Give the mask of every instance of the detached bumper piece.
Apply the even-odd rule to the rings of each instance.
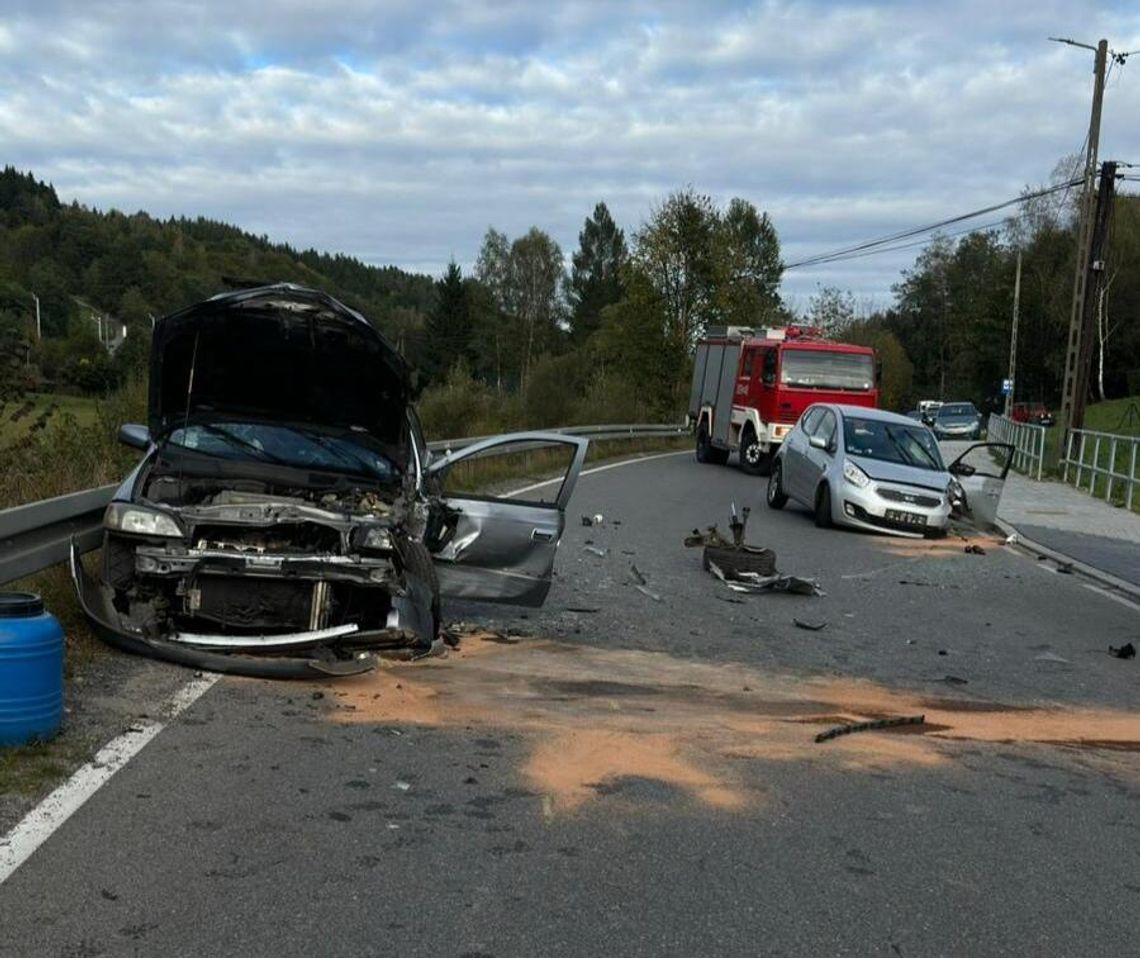
[[[430,598],[430,587],[411,578],[405,595],[394,597],[388,627],[381,629],[362,629],[356,624],[323,627],[285,633],[249,634],[213,634],[172,629],[162,635],[152,635],[130,624],[114,606],[113,590],[97,580],[85,567],[73,542],[71,550],[71,573],[81,607],[101,640],[120,651],[168,661],[206,671],[260,678],[301,679],[356,675],[374,670],[377,664],[377,651],[386,656],[411,659],[422,653],[424,628],[430,637],[430,616],[423,611],[425,591]]]

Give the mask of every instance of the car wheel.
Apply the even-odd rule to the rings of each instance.
[[[787,496],[782,489],[782,466],[778,458],[772,465],[767,488],[766,500],[769,507],[776,510],[782,509],[787,504]]]
[[[755,475],[768,475],[772,460],[772,453],[762,451],[761,445],[751,424],[745,427],[742,437],[739,454],[741,467],[745,472]]]
[[[815,523],[818,528],[828,528],[832,526],[831,498],[829,488],[826,484],[822,484],[816,494],[815,505]]]
[[[431,608],[432,632],[431,639],[425,644],[429,646],[439,636],[441,625],[441,610],[440,589],[435,568],[429,552],[423,543],[409,540],[404,551],[405,568],[407,572],[428,583],[432,595]]]

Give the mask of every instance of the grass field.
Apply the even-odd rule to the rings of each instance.
[[[95,423],[97,416],[97,400],[93,398],[49,393],[32,393],[21,399],[0,403],[0,450],[12,446],[28,436],[45,428],[53,422],[67,415],[72,415],[80,426],[88,426]]]

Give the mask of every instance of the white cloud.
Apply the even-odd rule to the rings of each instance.
[[[585,216],[601,198],[632,231],[668,191],[689,183],[723,201],[740,194],[772,212],[789,260],[1000,201],[1047,177],[1058,157],[1078,149],[1087,123],[1092,54],[1045,42],[1049,34],[1108,35],[1119,49],[1140,48],[1140,12],[1126,3],[920,4],[730,3],[568,2],[560,4],[448,2],[430,9],[413,2],[241,3],[153,2],[10,3],[0,38],[0,137],[6,161],[52,181],[63,196],[96,206],[221,218],[276,239],[439,273],[451,256],[469,264],[489,223],[515,236],[534,224],[550,231],[569,253]],[[886,302],[891,284],[916,250],[787,276],[788,294],[806,296],[820,283],[845,285]],[[1131,120],[1139,62],[1116,72],[1107,98],[1102,156],[1140,161],[1140,135]]]

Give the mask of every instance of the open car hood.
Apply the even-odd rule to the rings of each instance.
[[[246,418],[362,430],[389,447],[406,452],[408,446],[406,408],[413,396],[410,367],[394,346],[359,313],[322,292],[290,284],[279,284],[218,295],[165,317],[156,324],[151,351],[148,422],[152,437],[160,438],[184,423],[229,418]]]

